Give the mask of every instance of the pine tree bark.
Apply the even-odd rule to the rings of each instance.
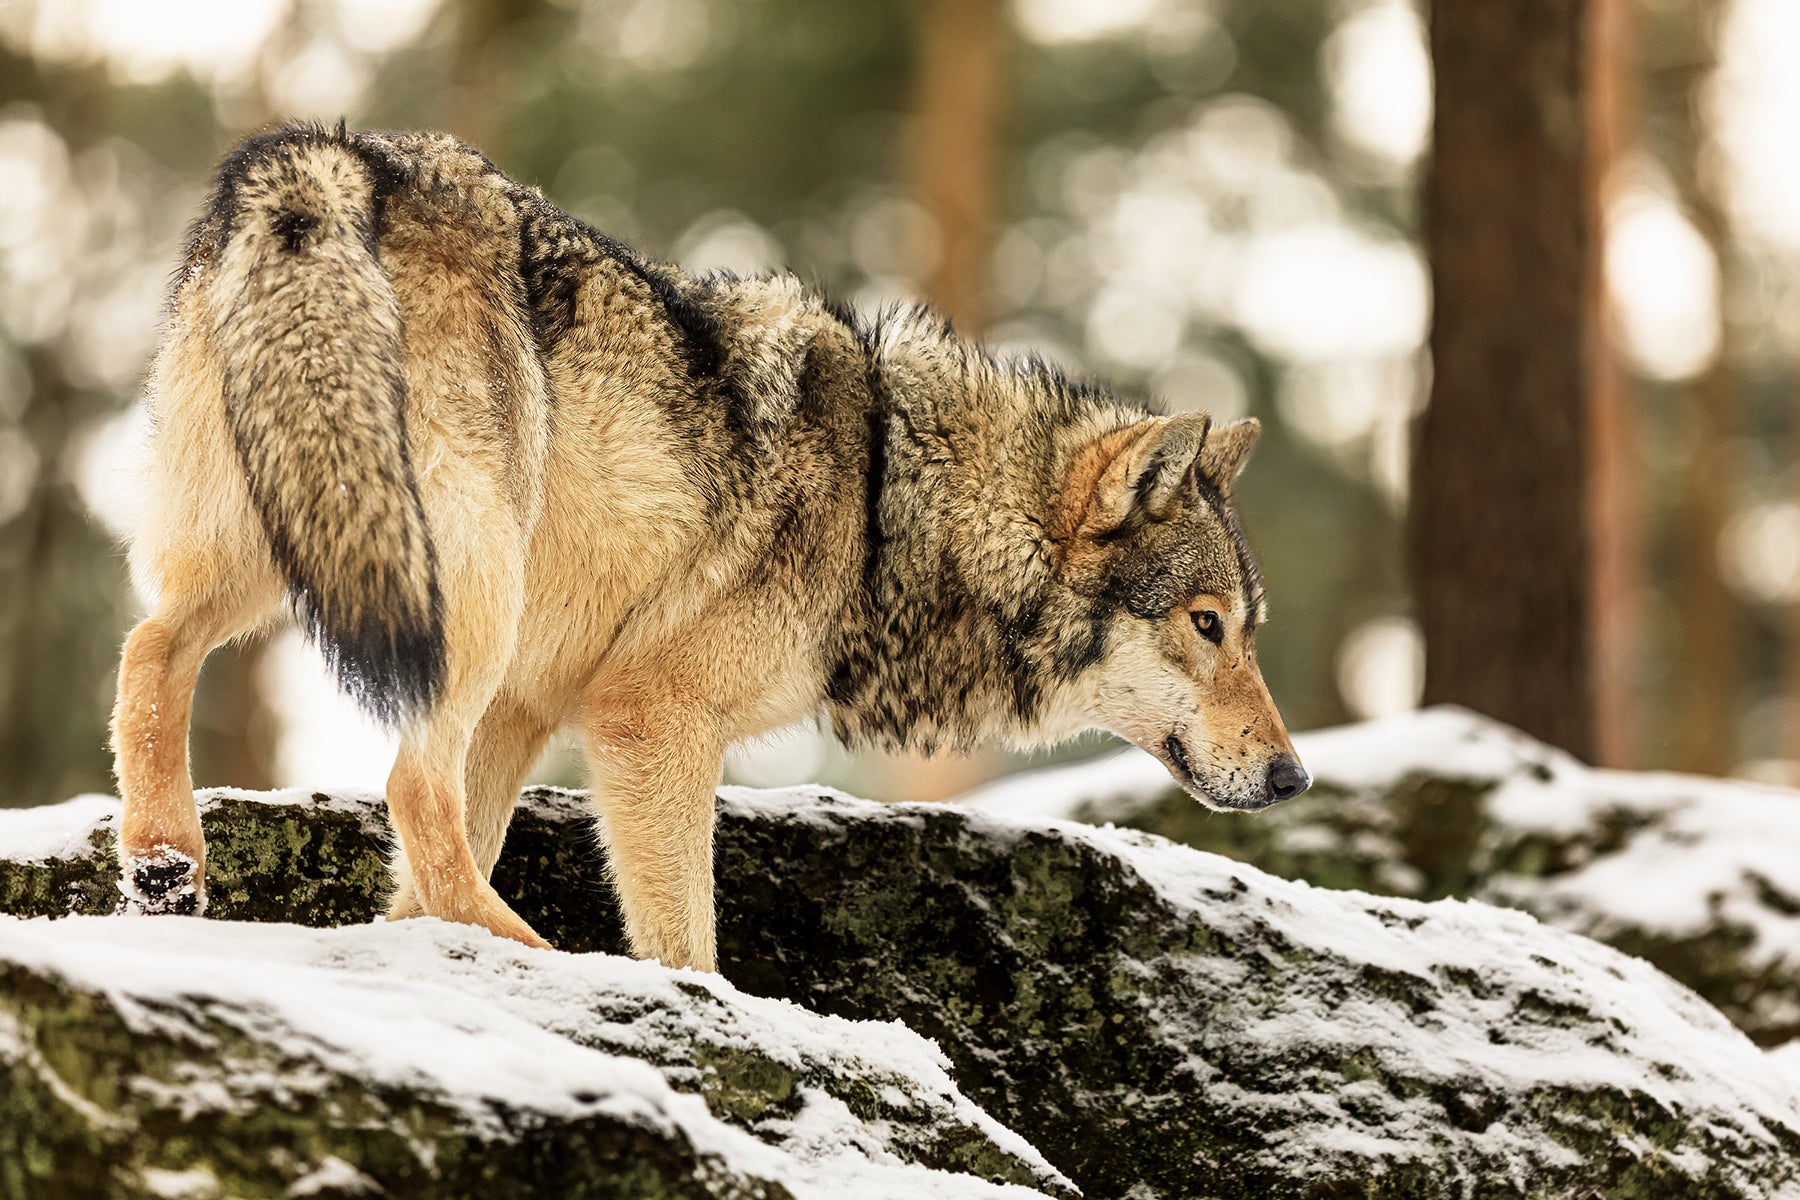
[[[1433,387],[1418,439],[1411,518],[1417,600],[1427,655],[1425,700],[1468,705],[1589,759],[1594,753],[1588,455],[1592,364],[1600,339],[1597,179],[1591,165],[1590,6],[1585,0],[1440,0],[1432,6],[1430,40],[1437,81],[1434,152],[1425,177],[1426,241],[1434,282]]]

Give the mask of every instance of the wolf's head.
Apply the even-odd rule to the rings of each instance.
[[[1159,758],[1182,786],[1205,805],[1219,809],[1254,810],[1301,793],[1310,785],[1260,673],[1255,654],[1257,634],[1265,613],[1260,575],[1229,502],[1233,485],[1260,431],[1255,419],[1214,427],[1203,413],[1145,419],[1099,438],[1076,452],[1066,473],[1052,526],[1062,584],[1108,623],[1101,659],[1079,674],[1064,701],[1073,716],[1116,733]]]

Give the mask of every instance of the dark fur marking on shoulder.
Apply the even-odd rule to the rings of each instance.
[[[520,186],[513,199],[522,216],[520,265],[541,346],[547,351],[572,329],[583,267],[602,257],[613,262],[642,283],[663,312],[675,334],[674,342],[690,375],[699,381],[718,380],[725,357],[723,324],[707,306],[684,289],[674,272],[641,256],[630,247]]]
[[[871,337],[846,307],[828,305],[828,310],[852,332],[863,355],[868,404],[865,414],[865,444],[867,457],[863,482],[864,538],[861,593],[855,600],[863,612],[861,620],[879,621],[879,593],[888,538],[882,527],[881,510],[888,472],[889,393]],[[826,696],[833,704],[852,707],[879,670],[877,662],[864,650],[854,649],[843,652],[827,673]]]
[[[1042,607],[1034,607],[1021,617],[1015,618],[996,606],[989,609],[989,616],[1000,632],[1001,666],[1009,685],[1008,692],[1015,716],[1022,721],[1031,721],[1042,698],[1042,687],[1037,666],[1025,651],[1025,647],[1037,639],[1043,620]]]
[[[868,351],[873,351],[874,345],[872,333],[851,307],[837,297],[825,296],[820,301],[826,313],[846,329]]]
[[[701,387],[717,386],[723,394],[725,417],[738,441],[754,441],[754,428],[748,414],[750,403],[724,374],[726,327],[712,309],[682,286],[672,271],[635,255],[620,260],[622,265],[645,284],[676,332],[675,345],[690,379]]]
[[[519,271],[534,336],[541,356],[549,354],[573,327],[584,258],[550,227],[555,222],[542,211],[543,203],[522,189],[514,202],[520,214]]]
[[[1051,661],[1055,673],[1064,681],[1072,681],[1088,669],[1096,665],[1104,658],[1108,636],[1108,628],[1106,618],[1096,613],[1089,616],[1065,642],[1057,647]]]
[[[878,598],[887,539],[882,527],[881,508],[888,472],[887,446],[890,396],[871,335],[846,306],[829,300],[824,303],[828,312],[851,332],[862,356],[868,406],[864,412],[866,458],[863,483],[864,539],[860,592],[849,602],[858,615],[845,617],[845,625],[857,626],[880,621]],[[852,709],[879,668],[868,646],[853,641],[842,648],[827,673],[825,692],[829,703]]]
[[[417,183],[417,166],[377,138],[361,134],[346,135],[341,121],[338,131],[340,137],[347,137],[347,145],[359,156],[371,182],[371,218],[364,231],[365,241],[370,253],[379,260],[379,239],[386,228],[388,203],[394,194]]]
[[[865,555],[863,574],[865,586],[872,594],[886,539],[882,526],[881,511],[887,473],[887,444],[889,420],[887,387],[877,360],[871,355],[868,360],[866,374],[870,395],[870,403],[866,416],[868,458],[864,483]]]

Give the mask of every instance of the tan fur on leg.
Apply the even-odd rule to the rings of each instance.
[[[120,832],[121,889],[133,905],[148,912],[198,913],[204,909],[205,846],[190,773],[188,739],[192,697],[201,663],[212,648],[260,622],[256,605],[242,604],[235,613],[217,601],[194,607],[169,596],[155,614],[138,625],[127,640],[122,658],[113,725],[115,764],[123,805]]]
[[[595,799],[605,819],[609,844],[609,862],[624,912],[628,936],[635,956],[708,971],[716,970],[713,853],[716,786],[720,777],[722,745],[699,706],[680,703],[629,716],[611,708],[590,715],[589,736]]]
[[[549,738],[553,723],[503,698],[497,700],[484,715],[471,743],[465,777],[467,830],[473,856],[484,879],[492,875],[524,781]]]
[[[497,935],[532,946],[547,948],[548,944],[507,906],[482,875],[470,850],[464,819],[460,763],[446,764],[446,755],[461,759],[461,747],[428,740],[404,745],[388,782],[388,808],[401,844],[417,904],[425,913],[446,920],[478,925]]]
[[[463,506],[462,523],[436,517],[439,567],[449,601],[445,621],[450,653],[444,687],[433,709],[407,732],[388,783],[387,803],[405,861],[398,876],[408,884],[396,897],[391,917],[423,914],[485,927],[497,935],[540,947],[548,944],[506,905],[486,880],[498,845],[488,846],[485,867],[472,851],[465,787],[476,733],[494,702],[513,652],[523,593],[516,528],[485,473],[451,462],[421,474],[428,514],[442,514],[457,502]],[[494,841],[493,797],[484,793],[482,811],[485,843]],[[491,770],[489,745],[472,760],[479,775]]]
[[[470,745],[465,776],[465,824],[471,851],[482,878],[489,878],[498,859],[523,780],[549,737],[550,723],[501,698],[484,714]],[[424,915],[424,910],[404,857],[395,863],[396,887],[387,915],[391,921]]]

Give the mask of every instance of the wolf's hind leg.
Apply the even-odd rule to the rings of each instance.
[[[204,911],[205,846],[190,773],[188,742],[192,697],[201,663],[214,647],[261,624],[280,602],[273,580],[254,594],[214,595],[198,601],[167,592],[154,613],[131,631],[122,655],[113,725],[114,762],[123,804],[119,838],[120,887],[130,907],[142,912],[192,914]]]
[[[476,732],[498,694],[513,652],[523,600],[522,548],[503,505],[486,492],[479,476],[470,476],[460,515],[433,520],[446,605],[445,622],[447,664],[443,688],[430,710],[418,716],[407,729],[387,787],[387,804],[403,857],[395,872],[403,888],[390,911],[390,920],[421,914],[476,925],[533,947],[548,945],[494,891],[471,846],[466,784]],[[434,483],[448,487],[448,467]]]
[[[611,710],[589,714],[589,749],[595,799],[606,821],[609,863],[621,902],[633,954],[671,965],[716,971],[713,844],[716,787],[720,777],[723,745],[703,717],[704,705],[683,703],[623,715]]]
[[[469,746],[465,774],[465,823],[470,848],[483,879],[491,878],[524,780],[549,737],[553,724],[502,697],[493,702],[480,720]],[[398,882],[387,916],[392,920],[420,916],[425,912],[404,860],[395,864]]]
[[[549,945],[503,901],[485,877],[471,850],[466,823],[463,781],[469,733],[435,723],[405,740],[387,785],[388,808],[404,855],[404,877],[411,894],[397,897],[389,919],[401,919],[419,912],[445,920],[478,925],[499,936],[542,948]]]

